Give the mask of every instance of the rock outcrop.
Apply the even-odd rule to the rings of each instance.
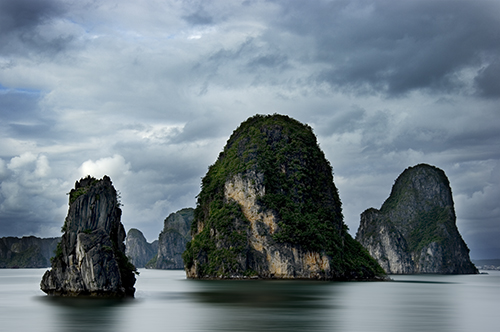
[[[379,210],[371,208],[363,212],[356,238],[370,253],[389,274],[435,273],[442,274],[469,274],[478,273],[477,268],[470,262],[469,251],[456,226],[456,218],[451,190],[448,178],[441,169],[425,164],[421,164],[405,170],[396,180],[389,197]]]
[[[258,278],[343,280],[384,278],[384,272],[362,246],[350,236],[344,223],[339,196],[333,181],[332,168],[322,152],[310,127],[288,117],[280,115],[265,116],[257,115],[244,122],[233,133],[215,164],[211,166],[203,179],[191,230],[193,238],[188,244],[183,255],[187,277],[192,278]]]
[[[194,209],[190,208],[185,208],[169,215],[164,222],[164,227],[159,236],[157,253],[150,262],[149,261],[145,268],[162,269],[184,269],[184,264],[182,258],[182,253],[186,250],[186,245],[191,239],[190,230],[194,215]]]
[[[145,267],[146,263],[152,259],[156,255],[158,248],[158,241],[156,240],[152,243],[148,243],[142,232],[138,229],[132,228],[127,232],[126,241],[126,255],[134,266],[138,268],[142,268]]]
[[[121,297],[134,296],[135,268],[128,260],[125,254],[125,230],[120,221],[121,211],[116,191],[109,177],[105,176],[101,181],[89,176],[77,182],[69,194],[69,211],[62,229],[64,233],[57,247],[56,255],[52,261],[52,269],[47,271],[44,275],[41,282],[41,289],[49,295],[70,296],[88,296]]]
[[[21,237],[23,238],[9,237],[0,238],[0,268],[42,268],[50,266],[50,259],[54,256],[54,252],[61,238],[40,238],[33,236]]]

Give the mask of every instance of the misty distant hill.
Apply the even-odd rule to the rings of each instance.
[[[33,236],[21,237],[23,238],[13,237],[6,237],[0,238],[0,268],[41,268],[50,266],[50,258],[54,256],[54,252],[61,238],[40,238]]]
[[[500,259],[486,259],[482,260],[473,260],[473,262],[476,266],[478,269],[487,270],[500,270]]]

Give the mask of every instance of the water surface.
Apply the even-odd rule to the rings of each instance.
[[[132,300],[73,299],[47,297],[39,289],[39,284],[45,269],[0,269],[0,331],[52,331],[81,332],[172,331],[375,331],[492,331],[498,328],[497,316],[500,309],[500,271],[489,271],[489,275],[462,275],[452,276],[430,275],[392,276],[393,282],[319,282],[297,281],[205,281],[187,280],[183,271],[141,270],[136,285],[136,297]]]

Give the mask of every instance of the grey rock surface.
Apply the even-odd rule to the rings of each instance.
[[[158,243],[158,247],[156,255],[146,266],[147,268],[162,269],[183,269],[184,265],[182,257],[182,253],[185,251],[187,242],[191,240],[190,230],[191,224],[194,218],[194,208],[185,208],[169,215],[164,222],[164,227],[159,236]]]
[[[371,208],[363,212],[356,238],[369,252],[389,274],[437,273],[442,274],[468,274],[479,273],[470,260],[468,248],[458,231],[456,224],[456,218],[449,180],[441,169],[425,164],[419,164],[404,171],[395,182],[390,195],[379,210]]]
[[[134,264],[137,268],[141,268],[145,267],[146,263],[150,261],[156,254],[158,249],[158,241],[156,240],[152,243],[148,243],[142,232],[138,229],[132,228],[127,232],[126,241],[126,254],[132,264]]]
[[[80,180],[70,192],[70,207],[63,228],[64,233],[56,250],[56,255],[52,261],[52,269],[45,272],[40,285],[42,290],[49,295],[70,296],[92,296],[115,297],[133,296],[135,290],[133,286],[135,282],[135,267],[129,262],[125,255],[125,230],[120,221],[121,211],[117,193],[109,177],[105,176],[102,181],[89,177]]]

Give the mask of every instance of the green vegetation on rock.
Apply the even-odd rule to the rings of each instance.
[[[238,256],[243,254],[246,247],[246,230],[248,226],[248,222],[244,216],[239,205],[235,202],[231,202],[225,203],[221,200],[213,200],[210,205],[211,212],[207,221],[207,226],[191,241],[187,243],[185,252],[182,257],[187,268],[191,268],[196,257],[199,253],[204,253],[207,257],[208,263],[200,265],[200,272],[202,275],[221,276],[219,275],[228,276],[239,271]],[[221,243],[227,243],[231,245],[221,247],[217,247],[216,242]],[[212,228],[214,231],[215,242],[212,236]]]
[[[87,193],[89,189],[99,181],[99,180],[89,175],[86,178],[76,182],[75,184],[75,188],[74,188],[68,193],[69,197],[69,205],[73,204],[73,202],[75,202],[77,198]],[[99,195],[97,195],[97,200],[99,199]]]

